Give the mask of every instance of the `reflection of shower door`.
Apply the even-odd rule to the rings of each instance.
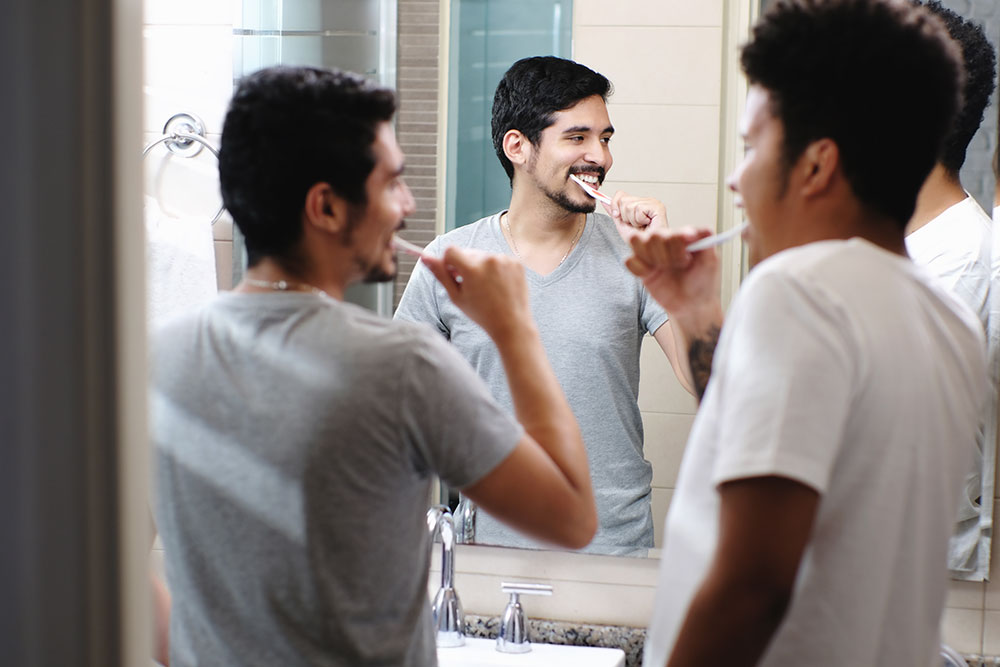
[[[509,181],[494,151],[491,135],[491,116],[493,95],[499,81],[511,64],[523,57],[543,55],[571,57],[572,31],[572,0],[451,0],[450,16],[447,151],[446,229],[451,229],[477,220],[507,207],[510,201]]]
[[[363,74],[385,86],[394,87],[396,70],[396,0],[354,0],[347,2],[336,0],[238,0],[234,25],[234,80],[261,68],[279,64],[315,66],[348,70]],[[385,316],[392,315],[392,283],[354,285],[347,290],[346,300],[368,307]],[[243,262],[234,262],[234,280],[239,278],[245,265],[245,256]],[[238,232],[234,229],[234,248],[242,246],[242,238],[236,239]]]

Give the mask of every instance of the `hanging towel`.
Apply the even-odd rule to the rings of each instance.
[[[144,210],[147,257],[147,320],[151,330],[168,318],[195,309],[217,294],[217,283],[213,235],[210,218],[191,219],[173,218],[163,212],[154,198],[146,196]]]

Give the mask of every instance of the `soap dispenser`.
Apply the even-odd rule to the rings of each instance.
[[[496,644],[496,651],[507,653],[525,653],[531,651],[531,646],[528,635],[527,619],[521,606],[519,596],[522,594],[551,596],[553,588],[549,585],[524,583],[502,583],[501,588],[504,593],[510,594],[510,598],[502,616]]]

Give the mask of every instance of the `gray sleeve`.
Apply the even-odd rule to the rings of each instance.
[[[395,312],[393,318],[399,320],[429,324],[439,331],[446,338],[450,339],[450,331],[442,319],[439,304],[439,296],[438,291],[443,289],[431,272],[422,262],[417,262],[412,273]],[[438,255],[440,246],[439,239],[436,239],[425,248],[428,253]]]
[[[662,325],[668,321],[668,315],[661,305],[653,298],[652,298],[647,290],[640,283],[641,301],[641,308],[640,319],[645,330],[650,334],[654,334]]]
[[[492,470],[511,453],[524,434],[523,427],[496,402],[483,382],[471,367],[450,344],[429,332],[412,338],[411,353],[403,377],[402,422],[428,468],[450,486],[462,488],[476,482]]]

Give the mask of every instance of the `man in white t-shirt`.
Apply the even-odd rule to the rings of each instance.
[[[684,456],[667,520],[658,589],[645,647],[645,665],[930,666],[935,655],[945,592],[947,543],[970,451],[949,444],[971,440],[986,383],[984,339],[974,315],[905,256],[904,228],[959,102],[960,56],[940,22],[923,9],[887,0],[789,0],[775,3],[756,26],[740,60],[751,84],[741,125],[747,153],[728,181],[750,224],[744,235],[753,267],[722,326],[717,255],[711,250],[688,253],[686,245],[709,232],[658,230],[632,240],[635,255],[627,262],[690,342],[688,356],[702,399]]]
[[[960,176],[967,150],[983,119],[984,112],[994,89],[996,54],[982,27],[934,1],[924,5],[943,21],[951,37],[961,49],[964,69],[963,102],[946,137],[941,155],[919,192],[915,211],[906,228],[906,250],[915,263],[926,268],[976,313],[985,332],[989,331],[991,289],[992,222],[990,217],[964,188]],[[956,578],[981,579],[989,564],[989,550],[981,548],[981,538],[992,530],[992,512],[982,513],[984,443],[995,441],[994,421],[990,417],[993,401],[987,401],[973,445],[973,463],[966,477],[949,551],[949,567]]]

